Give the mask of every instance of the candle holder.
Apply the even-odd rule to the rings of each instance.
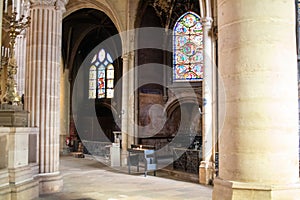
[[[5,92],[1,98],[0,103],[3,104],[18,105],[22,104],[21,99],[18,93],[16,88],[17,86],[15,78],[15,76],[17,73],[17,68],[18,68],[15,55],[15,48],[16,38],[23,30],[29,26],[30,22],[30,17],[25,17],[23,14],[18,20],[17,17],[18,12],[14,11],[13,11],[10,17],[6,14],[3,26],[7,31],[9,35],[9,43],[8,54],[7,51],[3,52],[2,51],[1,68],[2,71],[5,66],[7,70],[6,88]]]
[[[17,71],[18,66],[16,61],[15,50],[16,37],[23,32],[25,28],[27,28],[30,22],[30,18],[22,16],[19,19],[17,16],[17,12],[14,11],[17,9],[14,9],[11,15],[4,13],[3,20],[3,30],[8,33],[9,39],[9,46],[5,48],[4,45],[1,49],[1,61],[0,72],[2,76],[0,80],[5,80],[5,87],[3,83],[4,88],[0,88],[0,119],[0,126],[11,127],[28,127],[28,113],[30,112],[24,110],[21,99],[17,92],[16,88],[17,86],[15,78]]]

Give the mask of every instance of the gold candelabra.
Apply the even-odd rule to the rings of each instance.
[[[3,28],[6,29],[9,35],[9,47],[4,49],[2,46],[1,63],[0,71],[1,70],[3,70],[6,66],[7,75],[6,86],[5,84],[6,89],[1,99],[0,103],[3,104],[5,103],[13,105],[20,105],[21,103],[21,99],[17,92],[17,84],[15,78],[17,71],[18,66],[16,61],[15,50],[16,38],[23,30],[29,26],[30,22],[30,17],[25,17],[23,14],[18,20],[17,17],[17,12],[13,11],[11,15],[12,16],[5,16],[7,20],[4,20]]]

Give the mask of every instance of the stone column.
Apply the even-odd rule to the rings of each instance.
[[[16,79],[17,87],[17,91],[20,97],[23,93],[24,95],[25,79],[25,75],[26,57],[26,41],[25,32],[23,32],[23,33],[17,36],[16,41],[16,50],[15,48],[16,54],[17,66],[18,66],[17,70]]]
[[[219,70],[224,82],[226,93],[226,98],[223,106],[226,106],[226,113],[224,125],[219,137],[219,176],[214,183],[213,199],[217,200],[240,199],[286,199],[298,199],[300,195],[298,149],[298,116],[297,93],[297,68],[295,18],[295,2],[282,0],[275,1],[271,0],[260,1],[244,0],[224,0],[218,2],[218,12]]]
[[[202,141],[203,139],[202,146],[202,160],[200,164],[199,175],[199,182],[202,184],[209,184],[210,179],[212,179],[212,164],[211,160],[212,156],[213,139],[212,118],[212,112],[213,114],[212,105],[213,75],[212,49],[212,39],[210,35],[212,24],[212,20],[209,16],[205,18],[202,18],[203,32],[204,65],[204,77],[202,83],[202,94],[203,98],[202,109]]]
[[[129,63],[128,68],[130,72],[128,78],[128,85],[129,91],[126,95],[128,96],[128,106],[127,104],[128,110],[128,115],[127,113],[128,120],[127,124],[128,128],[128,146],[132,145],[130,144],[135,144],[135,137],[137,137],[135,133],[136,128],[135,130],[136,125],[135,120],[135,109],[134,111],[135,105],[135,94],[137,94],[138,93],[134,90],[136,77],[135,78],[134,61],[134,53],[132,50],[129,54],[129,60],[128,58]]]
[[[62,189],[62,179],[59,172],[59,155],[60,107],[60,91],[59,91],[61,51],[61,37],[62,15],[67,0],[49,0],[45,1],[41,0],[31,0],[31,8],[30,12],[31,22],[28,32],[27,45],[27,61],[25,99],[25,109],[30,112],[29,122],[32,127],[36,126],[40,128],[39,142],[40,146],[40,193],[56,192]]]
[[[63,67],[61,67],[60,72],[60,96],[61,94],[60,101],[60,149],[60,153],[68,153],[68,147],[65,142],[66,137],[70,135],[69,131],[70,119],[70,107],[65,105],[69,105],[70,99],[70,83],[68,79],[69,75],[69,70],[67,69],[63,69]]]
[[[134,92],[134,83],[135,81],[133,69],[134,65],[134,58],[133,53],[129,52],[129,53],[126,52],[123,56],[123,65],[122,88],[122,104],[121,117],[122,123],[121,121],[122,130],[121,128],[122,134],[122,161],[123,165],[126,164],[127,150],[131,145],[135,143],[134,138],[135,140],[135,129],[134,106],[135,99]]]
[[[122,149],[123,151],[127,151],[128,145],[128,109],[128,92],[129,94],[128,87],[128,76],[123,76],[122,79],[122,101],[121,118],[121,122],[122,140]],[[122,56],[123,62],[123,74],[126,74],[128,71],[128,54],[126,54]]]

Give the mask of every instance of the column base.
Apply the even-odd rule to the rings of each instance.
[[[277,185],[252,183],[248,183],[229,181],[223,180],[219,178],[214,179],[213,200],[220,200],[218,199],[227,200],[246,200],[250,199],[255,200],[283,200],[281,199],[288,200],[297,200],[300,195],[300,182],[292,184],[281,185]]]
[[[62,191],[63,187],[63,179],[60,173],[58,172],[56,173],[51,173],[43,174],[39,174],[39,194],[49,194],[58,192]]]
[[[126,166],[124,167],[128,166],[128,159],[127,161],[128,157],[127,159],[128,155],[128,154],[127,150],[125,150],[121,149],[121,166]]]
[[[25,182],[29,180],[32,180],[35,175],[37,175],[38,174],[34,174],[33,168],[31,166],[27,165],[27,166],[15,168],[10,168],[8,169],[9,175],[9,182],[15,184],[22,183],[20,182]]]
[[[9,185],[9,175],[7,169],[1,169],[0,172],[0,197],[4,199],[10,200],[11,198],[11,191]]]
[[[11,190],[9,185],[8,184],[6,185],[0,185],[0,196],[2,200],[2,198],[6,200],[11,200]]]
[[[201,184],[208,185],[212,183],[213,171],[212,163],[207,161],[201,161],[199,168],[199,183]]]
[[[22,200],[35,199],[39,197],[39,185],[38,180],[31,179],[24,182],[20,183],[17,184],[13,183],[10,184],[11,194],[11,200]]]
[[[1,199],[14,200],[25,200],[38,198],[39,194],[39,183],[37,179],[33,178],[33,174],[31,171],[31,167],[24,167],[20,168],[10,169],[5,169],[0,171],[0,195]]]

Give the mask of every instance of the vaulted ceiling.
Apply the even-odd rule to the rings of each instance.
[[[108,16],[104,13],[98,10],[92,9],[82,9],[75,12],[68,16],[63,20],[62,42],[62,51],[64,66],[72,71],[71,73],[76,73],[76,67],[77,69],[84,59],[91,51],[94,48],[103,41],[113,35],[117,34],[118,32],[115,26]]]

